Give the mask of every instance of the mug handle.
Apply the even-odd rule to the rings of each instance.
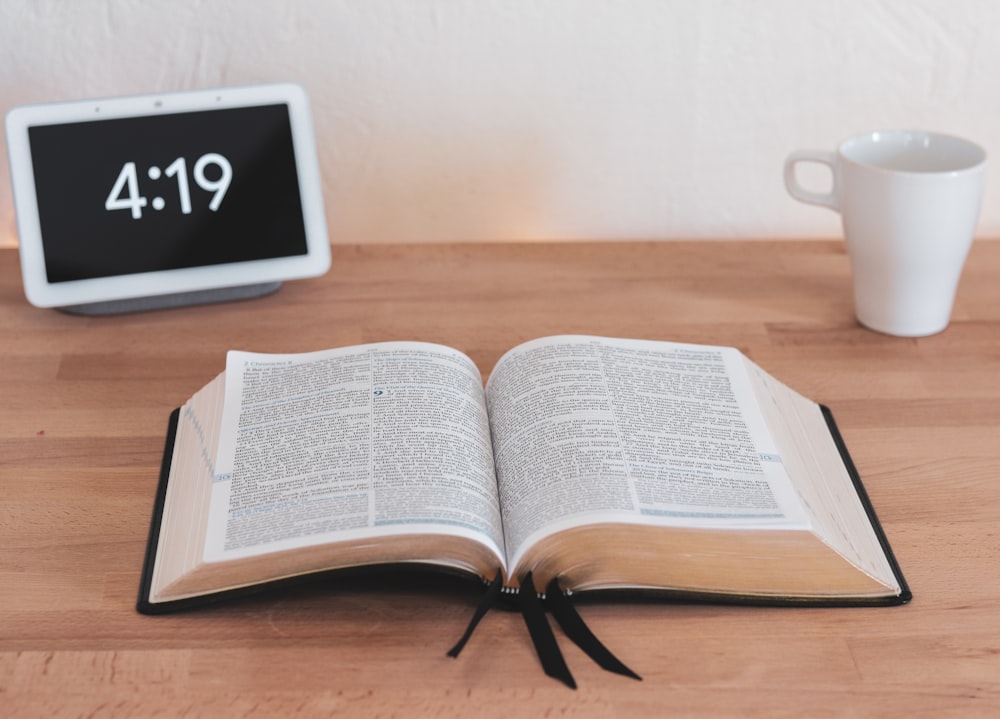
[[[787,157],[784,164],[784,183],[789,194],[794,198],[805,203],[824,206],[839,212],[839,205],[837,201],[837,190],[836,153],[819,150],[796,150]],[[821,193],[807,190],[798,183],[795,173],[795,166],[800,162],[813,162],[826,165],[830,168],[833,179],[833,185],[829,193]]]

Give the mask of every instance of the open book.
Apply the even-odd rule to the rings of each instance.
[[[429,343],[389,342],[294,355],[229,352],[225,371],[174,412],[140,593],[138,610],[156,614],[291,577],[351,567],[416,563],[455,570],[517,588],[529,572],[543,588],[555,577],[563,591],[650,590],[709,599],[771,603],[894,604],[908,600],[908,590],[828,411],[772,378],[735,348],[581,336],[536,339],[510,350],[499,360],[484,389],[480,372],[466,354]]]

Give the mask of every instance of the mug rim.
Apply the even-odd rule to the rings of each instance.
[[[837,153],[841,159],[854,165],[868,169],[901,174],[920,175],[945,175],[973,171],[986,165],[988,155],[984,148],[971,140],[953,134],[931,131],[894,128],[861,132],[844,139],[838,144]],[[869,148],[879,141],[883,137],[897,139],[902,137],[908,140],[921,139],[925,142],[951,143],[962,148],[969,156],[965,161],[957,162],[952,166],[939,169],[909,169],[893,167],[869,158],[861,157],[851,151],[851,147],[865,142]]]

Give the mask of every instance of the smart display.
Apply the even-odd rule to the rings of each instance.
[[[197,299],[199,291],[256,286],[325,273],[330,263],[321,187],[306,93],[296,85],[261,86],[18,107],[8,112],[6,126],[26,296],[35,306],[56,307],[171,295]]]

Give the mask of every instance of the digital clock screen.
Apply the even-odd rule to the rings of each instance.
[[[46,273],[50,283],[306,255],[307,243],[288,107],[283,104],[266,105],[33,126],[28,131]]]

